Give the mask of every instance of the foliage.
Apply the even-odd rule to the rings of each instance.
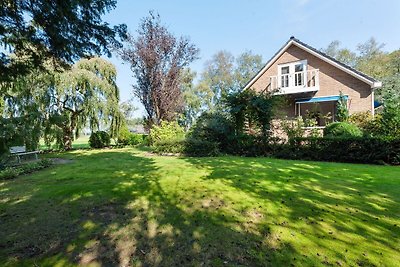
[[[26,0],[17,1],[13,0],[2,0],[0,4],[0,46],[5,49],[0,51],[0,82],[13,80],[20,75],[25,75],[49,59],[55,59],[55,61],[65,61],[71,63],[82,57],[103,53],[110,55],[110,45],[119,46],[117,36],[124,37],[126,32],[126,25],[119,25],[112,28],[109,24],[102,21],[103,15],[116,7],[116,0],[102,0],[52,1],[38,0],[33,2]],[[18,59],[12,55],[17,55]]]
[[[348,65],[352,67],[355,67],[357,61],[357,57],[356,53],[353,52],[346,48],[340,48],[340,41],[336,40],[330,43],[326,49],[321,49],[323,52],[339,61]]]
[[[184,129],[189,129],[193,124],[201,111],[204,107],[203,106],[203,93],[198,89],[202,88],[194,85],[193,81],[196,75],[196,72],[191,71],[188,67],[182,71],[181,76],[181,90],[183,97],[184,104],[184,108],[181,116],[178,121],[186,128]]]
[[[400,136],[400,101],[399,103],[397,99],[391,99],[384,102],[384,106],[383,111],[381,115],[382,116],[380,122],[381,133],[386,136],[396,137],[399,138]]]
[[[132,146],[146,144],[147,142],[147,135],[135,133],[131,133],[128,129],[127,127],[123,127],[120,131],[117,140],[117,144],[120,145],[128,145]]]
[[[232,144],[234,137],[235,128],[233,123],[228,119],[228,115],[221,112],[213,112],[211,113],[204,113],[199,117],[194,125],[190,130],[188,136],[192,139],[196,140],[200,140],[219,144],[219,151],[227,151]]]
[[[349,117],[348,122],[355,125],[364,131],[366,131],[369,126],[374,119],[370,111],[366,111],[364,112],[360,112],[351,114]]]
[[[111,142],[111,140],[110,136],[107,132],[103,131],[95,131],[97,132],[92,132],[89,139],[89,144],[91,148],[103,148],[109,146]]]
[[[152,145],[152,150],[153,152],[163,154],[163,153],[182,154],[185,150],[185,140],[183,139],[165,139],[167,140],[162,140],[157,142]]]
[[[219,143],[209,141],[196,139],[192,138],[188,138],[184,140],[179,140],[173,139],[162,141],[155,143],[152,147],[153,152],[164,154],[162,153],[183,154],[189,156],[202,156],[200,157],[209,156],[216,156],[220,155],[219,147]]]
[[[400,165],[400,139],[376,137],[359,137],[346,135],[348,136],[315,138],[314,137],[304,138],[296,138],[293,142],[278,146],[273,155],[281,158],[309,160],[328,161],[343,162],[366,163],[380,164],[385,163],[387,164]]]
[[[186,138],[185,143],[184,154],[190,156],[216,156],[220,155],[219,146],[219,144],[215,142],[205,140],[201,140],[192,138]]]
[[[349,117],[349,113],[347,99],[341,91],[340,93],[336,108],[336,121],[342,122],[346,122],[347,121]]]
[[[230,53],[226,51],[220,51],[213,56],[212,59],[206,62],[205,68],[201,74],[200,80],[198,86],[198,91],[202,91],[202,97],[203,105],[207,106],[207,110],[214,111],[223,108],[224,99],[231,94],[239,93],[243,89],[245,85],[262,67],[262,56],[253,54],[250,50],[241,54],[236,58]]]
[[[331,137],[360,137],[364,134],[363,133],[356,125],[345,122],[335,122],[328,125],[324,128],[324,136]]]
[[[151,130],[149,136],[149,140],[152,145],[155,145],[156,143],[174,141],[179,141],[184,139],[185,137],[185,132],[183,128],[175,121],[167,122],[169,121],[161,121],[160,125],[158,126],[155,125]]]
[[[52,161],[48,159],[43,159],[39,161],[38,162],[26,163],[25,164],[13,167],[7,167],[3,170],[0,171],[0,180],[14,179],[15,178],[20,175],[25,174],[32,173],[32,172],[46,168],[52,165]]]
[[[73,135],[78,136],[81,130],[88,125],[92,131],[99,129],[101,122],[108,123],[112,120],[112,137],[116,136],[121,125],[121,116],[118,105],[119,97],[119,91],[116,82],[116,70],[114,65],[104,59],[98,58],[84,59],[77,62],[70,71],[66,71],[56,75],[56,80],[55,89],[52,93],[50,102],[57,106],[57,109],[52,111],[52,116],[56,115],[63,119],[58,124],[62,131],[63,137],[62,144],[65,149],[71,149],[72,145]]]
[[[125,47],[119,50],[122,59],[131,65],[136,82],[133,86],[134,94],[145,107],[147,123],[159,125],[163,119],[169,121],[176,119],[177,113],[183,109],[181,87],[181,71],[197,58],[199,51],[187,38],[180,37],[179,39],[172,35],[165,26],[161,24],[160,17],[151,11],[149,16],[143,19],[139,27],[138,36],[128,35],[125,43]]]
[[[265,93],[258,93],[250,89],[239,93],[235,93],[227,96],[225,101],[234,122],[235,129],[237,134],[242,134],[247,127],[247,131],[259,130],[264,137],[269,135],[271,121],[274,115],[275,100],[272,96]]]
[[[297,116],[295,120],[293,120],[286,118],[280,121],[280,126],[286,135],[287,135],[289,142],[295,138],[299,138],[304,136],[304,130],[305,124],[303,119],[301,116]]]

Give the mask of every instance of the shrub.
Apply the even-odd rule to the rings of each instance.
[[[14,179],[15,178],[19,175],[19,171],[17,169],[10,167],[8,167],[1,171],[0,172],[0,180]]]
[[[183,140],[175,140],[171,139],[169,140],[159,141],[153,144],[152,147],[153,151],[156,153],[170,153],[177,154],[184,153],[185,147],[185,141]]]
[[[188,135],[190,139],[201,140],[218,144],[220,151],[227,152],[231,146],[232,142],[235,138],[235,129],[232,122],[222,113],[204,113],[198,118],[196,123],[190,130]]]
[[[281,127],[284,132],[287,136],[289,140],[292,140],[294,138],[296,138],[303,137],[305,132],[304,129],[305,124],[303,118],[300,116],[299,116],[295,119],[297,120],[291,120],[286,118],[281,121]]]
[[[21,165],[14,167],[8,167],[1,171],[0,172],[0,180],[12,179],[15,178],[20,175],[34,172],[35,171],[43,169],[52,165],[52,161],[48,159],[43,159],[37,162],[29,163]]]
[[[163,153],[184,154],[190,156],[216,156],[220,154],[218,147],[218,143],[190,138],[185,140],[170,140],[157,142],[152,146],[154,153]]]
[[[123,128],[120,132],[117,140],[117,144],[119,145],[126,146],[128,145],[133,146],[138,145],[147,144],[147,135],[144,134],[132,133],[126,128],[126,132]]]
[[[220,154],[219,148],[219,144],[215,142],[209,141],[190,138],[189,138],[183,143],[185,144],[184,151],[185,154],[191,156],[216,156]]]
[[[325,127],[324,132],[324,136],[331,137],[347,137],[345,136],[352,137],[359,137],[363,135],[362,131],[356,126],[356,125],[345,122],[334,122]]]
[[[384,106],[381,119],[380,121],[381,129],[381,133],[386,136],[395,137],[400,137],[400,104],[397,100],[391,99],[384,103]]]
[[[376,137],[350,137],[345,137],[301,138],[296,138],[295,142],[277,146],[273,155],[280,158],[309,160],[328,161],[342,162],[365,163],[384,163],[396,165],[400,165],[400,139]]]
[[[361,129],[364,130],[366,130],[368,126],[374,118],[371,113],[372,112],[367,111],[365,112],[361,112],[355,113],[349,116],[348,122],[355,125]]]
[[[349,116],[349,112],[348,108],[347,99],[342,92],[340,92],[339,101],[338,99],[337,105],[336,120],[340,122],[344,122],[348,120]]]
[[[117,144],[120,145],[128,145],[131,133],[126,125],[123,125],[119,131],[117,138]]]
[[[110,136],[107,132],[103,131],[96,131],[98,132],[93,132],[90,136],[89,140],[89,144],[91,148],[103,148],[110,145],[111,141]]]
[[[156,143],[160,142],[162,143],[171,141],[182,140],[185,138],[185,132],[183,128],[175,121],[168,122],[163,120],[159,126],[153,126],[153,127],[150,132],[149,139],[150,144],[153,145]]]

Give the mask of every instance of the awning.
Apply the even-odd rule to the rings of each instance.
[[[374,101],[374,108],[377,108],[383,105],[383,104],[378,101]]]
[[[325,97],[318,97],[308,98],[298,99],[294,102],[297,104],[306,103],[325,102],[334,101],[338,101],[340,98],[340,96],[329,96]],[[348,96],[344,96],[344,97],[347,101],[348,97]]]

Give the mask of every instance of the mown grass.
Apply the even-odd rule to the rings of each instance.
[[[215,158],[186,158],[153,156],[145,152],[128,149],[74,151],[56,156],[73,159],[72,163],[58,166],[10,181],[0,181],[0,266],[73,266],[77,265],[108,266],[319,266],[325,265],[354,266],[396,266],[400,261],[400,169],[394,167],[278,160],[266,158],[219,157]]]
[[[89,135],[84,135],[86,136],[81,136],[73,141],[72,144],[73,149],[85,149],[90,147],[89,144]],[[55,143],[53,144],[49,147],[46,145],[43,139],[41,139],[39,145],[40,150],[57,149],[58,149],[57,145]]]

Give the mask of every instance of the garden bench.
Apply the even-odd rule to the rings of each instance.
[[[34,154],[36,160],[38,159],[38,155],[39,151],[26,151],[26,147],[24,146],[12,146],[14,147],[10,147],[9,151],[10,151],[11,156],[15,156],[17,159],[19,164],[21,160],[21,157],[19,156]]]

